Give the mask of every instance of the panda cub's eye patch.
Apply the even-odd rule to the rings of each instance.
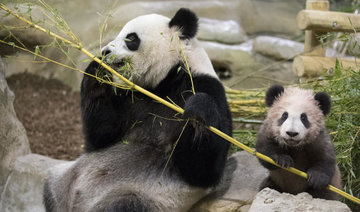
[[[288,117],[288,112],[284,112],[281,117],[278,121],[278,125],[281,126],[285,121]]]
[[[309,128],[310,127],[310,123],[306,114],[307,113],[302,113],[300,116],[301,122],[304,124],[305,128]]]
[[[134,51],[138,50],[140,44],[140,40],[136,33],[132,33],[128,34],[124,40],[126,45],[129,50]]]

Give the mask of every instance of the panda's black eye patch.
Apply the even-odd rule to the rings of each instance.
[[[132,33],[128,34],[124,40],[126,45],[129,50],[134,51],[138,50],[138,49],[140,45],[140,40],[137,34],[135,33]]]
[[[309,128],[310,127],[310,123],[306,114],[307,113],[302,113],[300,116],[301,122],[304,124],[305,128]]]
[[[281,117],[282,118],[278,119],[278,125],[281,126],[285,121],[288,117],[288,112],[284,112]]]

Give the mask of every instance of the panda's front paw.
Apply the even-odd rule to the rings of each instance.
[[[217,109],[216,110],[217,107],[212,97],[207,94],[203,93],[198,93],[188,98],[185,104],[183,118],[186,119],[192,119],[197,121],[201,124],[208,125],[213,125],[215,121],[216,122],[219,115]]]
[[[308,182],[309,186],[310,186],[315,189],[322,189],[326,187],[326,186],[330,184],[331,180],[331,179],[327,174],[317,170],[310,170],[307,172],[308,178],[307,177]]]
[[[99,63],[95,61],[91,61],[87,67],[85,71],[87,73],[93,75],[95,75],[97,71],[100,67],[100,64]],[[100,57],[99,59],[101,59]]]
[[[284,154],[272,154],[274,155],[270,155],[270,158],[274,160],[274,162],[275,162],[281,166],[282,167],[289,168],[287,167],[292,167],[294,166],[294,162],[292,158],[291,157],[291,156]]]

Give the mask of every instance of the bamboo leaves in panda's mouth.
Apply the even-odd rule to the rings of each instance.
[[[102,61],[109,66],[119,73],[124,77],[133,82],[134,75],[135,75],[133,70],[131,58],[124,58],[120,60],[116,60],[116,55],[110,55],[108,56],[103,56]],[[111,73],[107,70],[101,66],[97,69],[96,74],[96,76],[108,82],[113,85],[114,89],[114,92],[116,92],[116,88],[118,84],[120,85],[123,90],[124,88],[123,86],[127,86],[122,82],[124,81],[118,81],[117,78],[113,78]],[[126,89],[130,89],[129,87],[125,88]]]

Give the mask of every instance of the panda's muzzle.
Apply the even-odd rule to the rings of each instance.
[[[117,62],[114,62],[111,64],[110,65],[115,68],[119,68],[124,66],[124,64],[125,64],[123,60],[121,60]]]
[[[288,146],[297,146],[301,144],[302,139],[285,138],[283,138],[283,139]]]

